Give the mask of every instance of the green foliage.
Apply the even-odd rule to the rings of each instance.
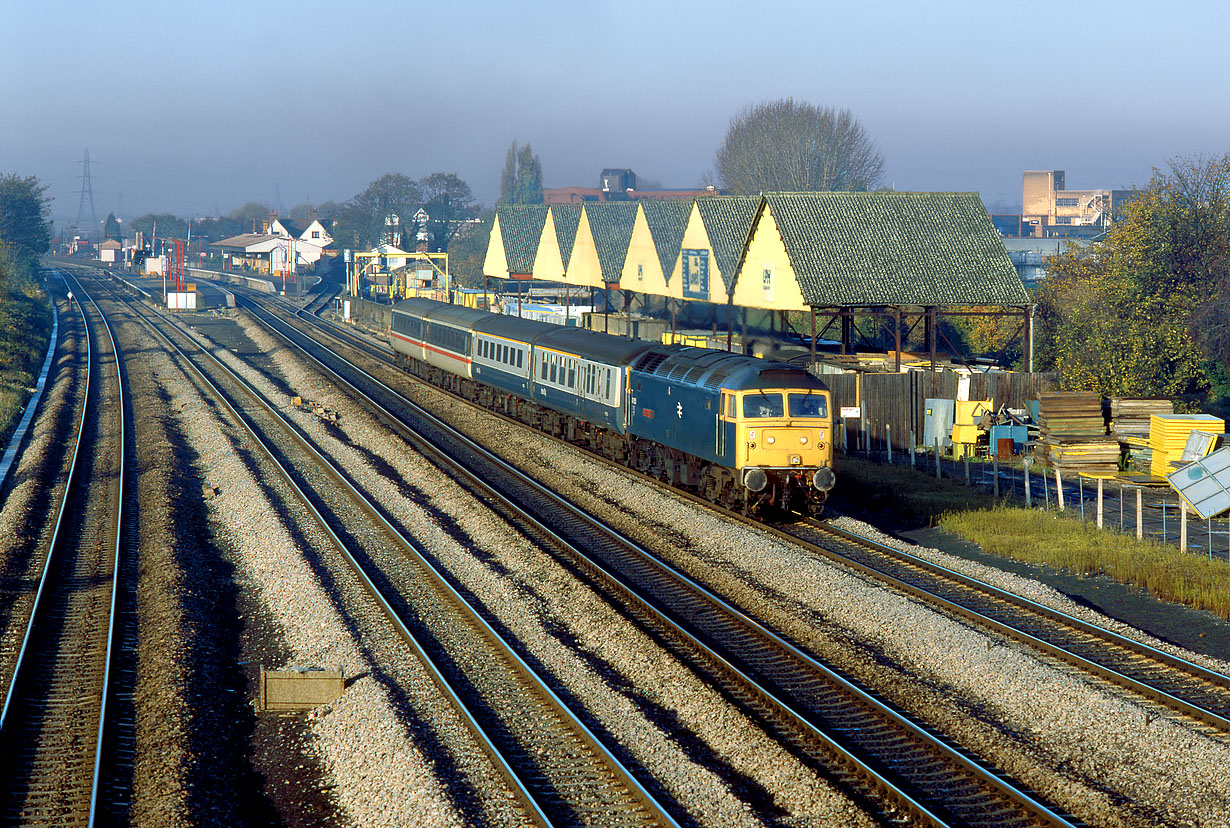
[[[132,221],[131,227],[133,231],[143,233],[147,241],[155,238],[160,239],[187,239],[187,221],[181,218],[170,214],[146,214]]]
[[[48,219],[49,205],[45,195],[46,188],[33,176],[25,177],[9,174],[0,174],[0,241],[3,245],[3,259],[0,263],[0,274],[10,280],[34,281],[37,277],[37,259],[49,249],[51,238],[51,226]]]
[[[511,204],[543,204],[541,160],[533,154],[529,142],[519,149],[515,140],[508,150],[504,168],[501,175],[501,193],[496,206]]]
[[[118,242],[122,242],[122,234],[120,224],[114,213],[109,213],[104,223],[104,239]]]
[[[1164,396],[1204,395],[1211,388],[1209,365],[1230,359],[1230,258],[1230,158],[1215,160],[1175,160],[1167,173],[1156,169],[1148,186],[1127,207],[1125,218],[1113,226],[1104,240],[1082,247],[1073,245],[1048,263],[1049,278],[1038,291],[1039,360],[1045,369],[1060,371],[1064,387],[1092,389],[1105,395]]]
[[[0,289],[0,439],[7,439],[19,418],[22,405],[29,395],[28,389],[37,379],[37,374],[44,358],[52,324],[51,310],[46,295],[36,283],[28,282],[19,289]]]

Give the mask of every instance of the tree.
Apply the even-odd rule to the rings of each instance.
[[[519,149],[515,140],[510,147],[506,156],[505,166],[501,175],[501,193],[496,206],[508,204],[543,204],[542,183],[542,169],[540,159],[534,155],[529,142]]]
[[[1161,395],[1173,397],[1203,395],[1225,376],[1224,366],[1230,357],[1230,242],[1230,155],[1220,159],[1175,159],[1167,172],[1155,169],[1149,184],[1127,205],[1125,217],[1111,227],[1104,239],[1084,247],[1073,246],[1048,263],[1049,278],[1039,290],[1037,319],[1042,341],[1039,356],[1045,366],[1061,371],[1066,387],[1083,387],[1113,395]]]
[[[453,173],[437,172],[418,180],[424,201],[423,206],[429,217],[430,250],[436,252],[447,250],[452,237],[465,222],[474,216],[476,209],[469,185]]]
[[[237,223],[240,227],[239,233],[252,232],[260,232],[262,222],[270,216],[270,209],[267,205],[254,201],[250,201],[239,207],[232,210],[225,217]]]
[[[482,211],[477,220],[462,225],[450,240],[447,248],[449,256],[449,268],[456,284],[471,288],[482,288],[484,284],[483,268],[494,218],[494,211],[489,209]]]
[[[48,219],[49,205],[45,196],[46,186],[41,184],[35,176],[23,177],[12,174],[0,174],[0,240],[6,248],[6,258],[11,269],[24,278],[35,279],[38,258],[50,248],[51,226]]]
[[[883,158],[874,142],[849,110],[819,107],[787,98],[746,106],[732,120],[715,157],[715,166],[720,186],[736,194],[752,194],[768,191],[864,191],[874,188],[882,175]]]
[[[500,195],[497,201],[497,206],[502,206],[512,202],[515,198],[517,191],[517,142],[514,140],[508,150],[506,156],[505,164],[501,174],[500,185]]]
[[[543,202],[541,161],[532,152],[531,145],[527,142],[518,154],[518,169],[517,204],[539,204]]]
[[[146,214],[134,220],[131,225],[133,231],[143,233],[147,241],[154,239],[166,239],[173,238],[186,239],[187,233],[187,222],[182,218],[169,214]]]
[[[104,223],[104,230],[103,234],[105,239],[120,242],[122,241],[122,233],[119,221],[113,213],[109,213]]]

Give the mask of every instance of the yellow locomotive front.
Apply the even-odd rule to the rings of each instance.
[[[734,436],[733,461],[744,486],[761,507],[771,505],[790,512],[807,513],[818,511],[836,480],[833,470],[833,429],[830,392],[812,388],[764,388],[725,394],[725,417]]]

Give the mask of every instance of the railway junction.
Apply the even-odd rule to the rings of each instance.
[[[1095,612],[1037,581],[977,567],[938,551],[907,546],[849,518],[776,527],[742,519],[425,385],[396,366],[380,337],[321,318],[329,293],[293,301],[235,286],[236,307],[170,315],[100,268],[72,266],[48,274],[60,331],[38,415],[2,490],[0,561],[4,590],[1,820],[7,824],[284,825],[1225,825],[1230,808],[1230,681],[1225,660],[1181,648]],[[300,710],[259,709],[262,672],[342,675],[335,698]],[[70,749],[43,736],[77,721]],[[85,669],[79,653],[99,654],[99,669]]]

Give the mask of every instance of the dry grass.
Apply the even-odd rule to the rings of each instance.
[[[22,406],[29,395],[28,388],[36,382],[46,351],[52,326],[52,317],[47,295],[37,287],[28,286],[17,290],[0,290],[0,441],[6,441],[19,420]]]
[[[1083,575],[1102,574],[1122,583],[1142,588],[1159,599],[1211,611],[1230,620],[1230,562],[1181,551],[1176,547],[1105,530],[1052,512],[1001,505],[983,488],[968,488],[954,479],[937,480],[933,475],[903,465],[889,466],[843,456],[837,461],[838,485],[832,504],[839,510],[885,516],[891,520],[918,525],[937,525],[979,545],[986,552],[1022,561],[1043,564]]]
[[[992,508],[952,511],[942,516],[938,525],[980,545],[987,552],[1027,562],[1041,563],[1083,575],[1104,574],[1117,581],[1144,589],[1159,599],[1211,611],[1230,619],[1230,563],[1224,560],[1183,552],[1172,546],[1108,531],[1051,513],[1012,507],[997,506]]]

